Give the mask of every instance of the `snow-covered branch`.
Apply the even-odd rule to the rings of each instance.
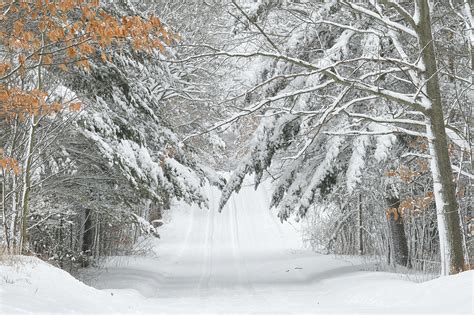
[[[391,20],[386,16],[376,13],[364,7],[357,4],[346,1],[340,1],[345,5],[353,10],[376,19],[377,21],[390,28],[392,28],[405,33],[411,36],[416,38],[418,37],[417,33],[413,30],[407,27],[402,24],[395,22]]]
[[[360,118],[371,121],[379,123],[396,123],[408,125],[424,126],[427,124],[423,121],[418,121],[410,119],[397,118],[375,117],[369,115],[357,113],[354,113],[345,111],[345,115],[346,114],[351,117]]]
[[[243,109],[238,113],[223,121],[218,123],[204,131],[199,133],[192,134],[186,137],[182,141],[184,142],[193,137],[205,134],[230,124],[236,121],[245,116],[250,115],[260,110],[265,106],[273,102],[291,97],[314,92],[322,89],[329,86],[329,85],[334,84],[334,80],[327,80],[327,81],[319,85],[304,89],[294,91],[277,95],[272,97],[269,97],[255,104],[249,106]]]

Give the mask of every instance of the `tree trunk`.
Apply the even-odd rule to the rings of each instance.
[[[364,251],[363,242],[363,224],[362,209],[363,211],[362,204],[362,195],[363,194],[359,193],[358,200],[358,215],[359,235],[359,255],[363,255]]]
[[[92,217],[90,209],[85,208],[85,216],[84,229],[82,239],[82,250],[85,254],[90,255],[92,254],[91,250],[94,242],[94,230],[92,224]]]
[[[6,179],[6,175],[4,172],[3,177],[4,179],[2,183],[0,183],[1,187],[2,203],[2,222],[4,234],[5,241],[8,253],[9,251],[10,253],[10,248],[9,229],[7,220],[6,203],[6,197],[5,190],[6,182],[5,177]]]
[[[12,196],[12,218],[10,224],[10,238],[12,241],[12,250],[15,251],[17,250],[17,235],[18,223],[17,225],[18,217],[17,204],[18,200],[18,196],[16,190],[17,184],[16,179],[16,175],[12,175],[12,191],[13,189]]]
[[[432,34],[429,4],[427,0],[417,0],[420,18],[417,28],[422,60],[425,66],[426,94],[432,106],[427,111],[426,125],[431,159],[431,170],[433,178],[433,187],[436,203],[438,227],[440,240],[441,268],[442,275],[453,274],[462,271],[464,263],[461,226],[452,173],[452,169],[448,150],[438,73],[435,50]]]
[[[388,208],[392,210],[388,212],[389,214],[388,218],[390,231],[392,242],[392,246],[393,251],[392,255],[394,263],[399,265],[406,266],[408,265],[408,248],[403,219],[401,213],[398,208],[399,208],[400,202],[399,198],[395,197],[387,197],[386,200]]]
[[[22,255],[26,255],[29,251],[29,239],[28,235],[29,217],[29,197],[31,185],[31,171],[33,152],[34,141],[36,125],[36,120],[35,115],[32,114],[30,120],[30,126],[27,143],[24,168],[23,185],[21,202],[22,212],[21,220],[20,241],[20,250]]]
[[[21,204],[22,208],[20,243],[20,250],[23,255],[27,254],[29,250],[29,237],[28,233],[29,219],[29,198],[31,186],[31,171],[33,156],[33,152],[36,128],[37,126],[37,118],[34,113],[30,113],[31,116],[26,147],[26,152],[24,168],[23,185]],[[41,41],[42,47],[40,51],[41,53],[39,60],[39,65],[37,69],[37,89],[41,91],[43,90],[42,70],[41,64],[43,61],[43,53],[45,42],[45,36],[42,32]]]

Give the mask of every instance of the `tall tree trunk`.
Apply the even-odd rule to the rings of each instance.
[[[471,71],[471,75],[470,80],[471,86],[474,82],[474,19],[472,13],[472,8],[471,4],[472,0],[464,0],[463,14],[465,18],[465,27],[468,39],[468,48],[471,58],[469,67]],[[465,258],[465,262],[471,269],[474,262],[472,258],[474,254],[474,241],[466,242],[466,236],[465,238],[465,251],[466,249]],[[465,235],[471,235],[471,239],[473,234],[472,226],[474,226],[474,211],[472,208],[472,204],[467,205],[466,213],[470,214],[470,219],[465,222],[466,225],[465,230]],[[465,129],[464,134],[466,135],[468,143],[473,143],[470,132],[469,131],[471,127],[472,116],[465,125]],[[474,168],[474,153],[471,145],[469,152],[470,165],[472,171]],[[469,196],[467,200],[471,200],[471,191],[469,190]],[[469,253],[473,253],[470,256]]]
[[[359,255],[363,255],[364,254],[363,239],[363,216],[362,210],[363,212],[362,201],[362,195],[363,194],[359,193],[358,200],[358,215],[359,235],[359,240],[358,238],[359,244]]]
[[[452,169],[448,150],[441,96],[435,50],[431,26],[430,11],[428,0],[416,0],[420,17],[417,27],[422,60],[425,66],[426,94],[431,104],[431,108],[427,112],[426,124],[431,160],[431,170],[433,178],[433,188],[435,197],[440,245],[442,275],[453,274],[462,271],[464,264],[464,260],[462,240],[462,232],[452,173]]]
[[[26,255],[29,251],[29,238],[28,234],[29,218],[29,197],[31,185],[31,171],[33,152],[34,141],[36,125],[36,120],[35,115],[31,114],[30,123],[28,136],[27,143],[23,173],[23,185],[21,203],[22,216],[21,217],[20,244],[20,250],[22,255]]]
[[[31,179],[33,152],[35,136],[38,120],[37,115],[30,113],[30,123],[26,148],[25,162],[23,172],[24,172],[23,181],[23,186],[21,202],[21,208],[22,214],[21,219],[20,242],[20,248],[21,254],[26,255],[29,251],[29,237],[28,233],[29,219],[29,202],[31,186]],[[43,31],[41,35],[41,47],[37,70],[37,89],[41,92],[43,89],[43,85],[42,70],[43,54],[45,43],[45,35]]]
[[[387,197],[386,199],[387,205],[389,210],[392,210],[388,212],[388,217],[390,233],[392,241],[392,245],[391,247],[393,250],[392,255],[394,263],[399,265],[406,266],[408,265],[408,248],[403,219],[401,214],[399,210],[400,203],[400,199],[397,197]]]
[[[6,192],[5,194],[6,187],[5,189],[6,183],[6,175],[7,174],[3,173],[3,181],[4,182],[0,183],[1,188],[2,210],[2,223],[4,232],[4,236],[6,245],[8,251],[10,251],[9,227],[8,226],[6,208]]]
[[[92,224],[92,215],[90,209],[86,208],[85,211],[85,216],[84,229],[82,237],[82,251],[88,255],[92,255],[92,248],[94,241],[94,230]]]
[[[17,235],[18,223],[17,225],[18,218],[18,214],[17,207],[18,197],[16,189],[17,187],[17,175],[13,175],[12,178],[12,202],[11,200],[12,208],[12,216],[10,224],[10,238],[12,241],[12,250],[16,251],[17,249]]]

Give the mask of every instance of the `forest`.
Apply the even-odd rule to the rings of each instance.
[[[474,267],[473,148],[473,99],[474,31],[473,6],[470,0],[219,0],[151,1],[125,0],[0,0],[0,276],[0,304],[6,313],[20,311],[61,313],[75,309],[21,308],[9,297],[29,289],[8,287],[18,282],[9,278],[7,265],[27,265],[30,258],[64,270],[97,289],[125,289],[108,285],[140,271],[140,288],[152,278],[189,272],[188,280],[156,280],[157,292],[173,291],[178,298],[198,277],[201,300],[219,286],[240,288],[258,299],[261,271],[273,255],[290,251],[289,241],[298,243],[295,256],[283,256],[290,267],[281,265],[282,278],[301,271],[299,279],[307,284],[317,271],[332,265],[332,259],[348,259],[369,274],[378,271],[387,275],[445,282],[465,280],[456,294],[464,308],[452,309],[455,300],[443,290],[438,312],[454,313],[472,309],[472,271]],[[101,273],[116,257],[142,257],[146,263],[97,283],[87,282],[87,275]],[[230,303],[210,309],[166,309],[162,312],[258,312],[261,308],[235,309]],[[321,309],[325,312],[384,312],[388,309],[352,309],[348,304],[347,309]],[[415,299],[396,312],[418,312]],[[269,275],[260,282],[280,285],[280,275]],[[74,310],[82,313],[105,312],[105,308]],[[299,309],[294,301],[293,312],[317,312],[312,308]],[[137,312],[155,312],[136,308]]]

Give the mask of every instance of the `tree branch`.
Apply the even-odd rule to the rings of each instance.
[[[279,53],[281,53],[279,49],[276,45],[269,37],[261,27],[249,17],[245,11],[234,1],[236,0],[231,0],[232,4],[243,14],[248,21],[254,25],[265,38],[275,50]]]

